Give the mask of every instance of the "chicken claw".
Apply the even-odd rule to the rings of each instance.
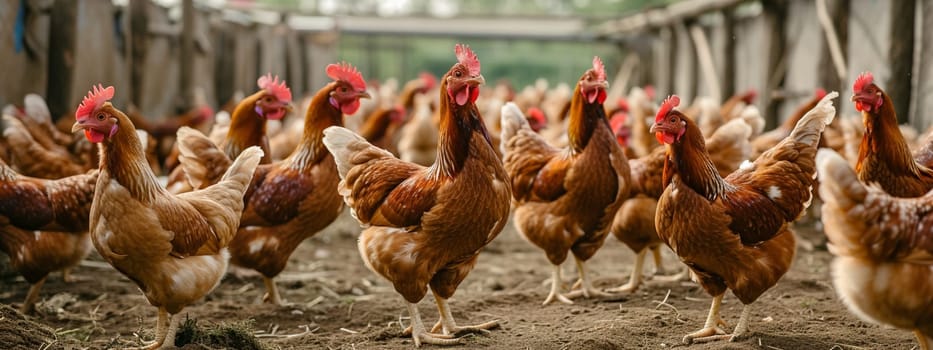
[[[606,293],[593,288],[585,269],[585,261],[576,258],[576,264],[579,275],[579,280],[574,286],[579,286],[580,290],[575,290],[565,295],[566,297],[571,299],[583,296],[584,298],[601,297],[609,297],[614,295]]]
[[[462,344],[462,338],[456,338],[452,335],[446,334],[438,334],[427,332],[424,327],[420,314],[417,308],[417,304],[412,303],[408,303],[408,307],[411,317],[412,324],[403,331],[403,335],[410,334],[411,335],[416,347],[420,347],[422,344],[443,345],[453,345]]]
[[[458,326],[453,317],[447,300],[441,297],[435,296],[436,301],[440,317],[439,321],[432,328],[431,332],[435,333],[439,331],[446,335],[453,335],[457,337],[469,334],[489,334],[490,329],[498,328],[500,324],[498,320],[491,321],[477,325],[469,326]]]
[[[262,300],[266,303],[272,304],[278,306],[285,306],[289,304],[281,298],[280,294],[274,279],[264,276],[263,278],[267,291],[263,296]]]
[[[541,305],[547,305],[555,301],[555,300],[565,304],[573,304],[573,301],[564,296],[560,294],[561,280],[561,267],[558,265],[554,265],[553,267],[551,283],[551,289],[549,294],[545,301]]]

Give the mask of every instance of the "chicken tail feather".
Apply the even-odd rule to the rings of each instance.
[[[213,142],[200,132],[189,127],[181,127],[177,132],[177,143],[179,150],[179,161],[187,180],[192,188],[199,189],[218,181],[225,170],[229,169],[231,161],[221,149],[216,146]]]
[[[373,146],[362,137],[346,128],[334,126],[324,129],[324,137],[323,141],[325,146],[334,157],[337,167],[341,179],[345,178],[350,169],[356,165],[365,163],[372,159],[386,157],[392,157],[391,153],[380,148]],[[361,152],[365,150],[373,152]]]
[[[511,102],[509,102],[501,107],[501,130],[500,145],[502,153],[507,154],[506,146],[510,143],[506,142],[519,133],[519,130],[531,128],[524,115],[516,104]]]
[[[819,103],[798,121],[791,134],[790,138],[796,141],[816,147],[819,143],[820,137],[825,127],[833,121],[836,111],[833,105],[832,100],[839,96],[839,92],[833,91],[822,98]]]

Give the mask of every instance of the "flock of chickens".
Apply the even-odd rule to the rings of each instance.
[[[865,127],[838,117],[832,102],[840,94],[818,91],[777,129],[762,133],[763,120],[753,104],[754,91],[737,95],[721,104],[699,97],[690,107],[680,107],[679,96],[669,96],[657,107],[650,87],[610,98],[605,69],[598,56],[573,89],[539,84],[516,93],[505,83],[483,92],[480,60],[466,45],[455,46],[456,64],[438,80],[427,73],[405,84],[398,94],[393,84],[370,88],[355,67],[345,63],[328,65],[325,73],[333,80],[307,99],[305,117],[285,119],[294,107],[287,83],[267,75],[258,80],[259,91],[222,107],[216,118],[210,108],[198,107],[161,125],[152,125],[134,111],[120,111],[109,102],[117,91],[112,87],[94,86],[73,114],[54,124],[44,101],[36,95],[27,96],[23,108],[4,109],[4,137],[0,145],[0,249],[10,256],[10,265],[32,285],[21,311],[32,312],[48,273],[72,268],[94,247],[106,261],[137,284],[158,313],[155,341],[147,348],[173,347],[182,309],[216,288],[229,264],[259,272],[265,279],[267,303],[283,304],[274,280],[298,245],[334,221],[346,205],[362,227],[358,248],[365,266],[388,280],[405,300],[412,322],[407,332],[416,344],[461,344],[464,334],[489,332],[499,321],[467,326],[456,323],[447,301],[472,269],[484,247],[496,237],[511,218],[520,234],[544,252],[553,266],[552,284],[544,304],[632,291],[640,287],[645,257],[650,250],[661,275],[661,243],[673,249],[685,266],[675,275],[655,277],[659,280],[693,279],[714,298],[704,327],[683,337],[686,343],[739,339],[748,332],[749,306],[789,270],[797,246],[790,225],[804,214],[816,195],[822,202],[822,220],[835,260],[832,267],[835,289],[851,311],[864,319],[914,331],[923,349],[929,349],[933,334],[933,199],[928,193],[933,186],[933,139],[907,140],[898,125],[892,102],[867,72],[856,79],[853,100]],[[610,291],[593,288],[585,262],[597,252],[610,233],[636,252],[631,279]],[[746,306],[732,333],[721,330],[720,302],[728,289]],[[441,319],[429,329],[422,323],[417,304],[431,288]],[[560,266],[572,252],[580,278],[568,293],[563,291]]]

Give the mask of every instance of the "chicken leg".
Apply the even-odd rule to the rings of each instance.
[[[585,298],[598,297],[606,297],[612,295],[593,288],[586,272],[585,261],[575,257],[576,266],[578,270],[579,278],[578,284],[580,288],[579,290],[575,290],[567,294],[566,297],[571,298],[576,298],[582,296]]]
[[[35,305],[39,298],[39,293],[47,278],[48,277],[44,277],[32,285],[31,285],[23,304],[20,309],[20,312],[24,314],[32,314],[35,310]]]
[[[726,339],[731,342],[738,340],[744,337],[748,330],[748,321],[750,310],[749,305],[745,305],[737,325],[732,334],[718,334],[701,338],[694,339],[694,342],[698,343],[702,343]]]
[[[158,316],[156,328],[156,333],[153,341],[147,343],[144,346],[130,349],[135,350],[149,350],[156,349],[160,348],[163,344],[165,338],[166,332],[168,328],[169,316],[167,312],[164,308],[158,308]]]
[[[436,325],[432,328],[431,332],[435,333],[439,331],[446,335],[453,335],[457,337],[468,334],[474,334],[479,333],[484,334],[488,334],[490,329],[496,328],[500,326],[498,319],[477,325],[471,326],[458,326],[455,321],[451,313],[449,305],[446,299],[440,297],[435,294],[435,298],[438,308],[440,319]]]
[[[407,334],[409,330],[416,347],[420,347],[422,344],[445,345],[455,345],[461,343],[461,339],[456,338],[452,335],[430,333],[426,331],[416,304],[412,303],[407,303],[408,309],[410,313],[412,325],[402,333]]]
[[[719,340],[726,333],[719,327],[719,325],[726,327],[719,314],[721,304],[724,294],[719,295],[714,297],[710,309],[704,328],[698,331],[688,334],[683,338],[683,342],[686,344],[698,343]]]
[[[661,250],[661,246],[659,245],[650,248],[653,256],[655,266],[655,270],[654,275],[666,275],[667,271],[663,264],[663,260]]]
[[[640,286],[642,279],[642,274],[645,257],[648,249],[644,249],[635,256],[635,260],[629,281],[625,284],[621,286],[607,290],[609,293],[624,293],[633,292]]]
[[[267,291],[263,297],[263,302],[269,303],[274,305],[281,306],[285,305],[286,303],[281,297],[276,284],[274,278],[268,277],[263,276],[264,283]]]
[[[161,347],[159,348],[175,348],[175,340],[180,321],[181,321],[181,314],[174,314],[169,317],[169,323],[166,331],[165,332]]]
[[[918,340],[920,350],[931,350],[931,339],[927,337],[919,330],[915,330],[914,333]]]
[[[561,269],[561,265],[553,265],[552,278],[551,289],[549,294],[546,299],[541,305],[547,305],[551,303],[556,300],[561,302],[565,304],[574,304],[571,300],[559,293],[562,284]]]

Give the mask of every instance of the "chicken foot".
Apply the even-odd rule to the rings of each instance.
[[[560,293],[560,289],[562,284],[561,269],[560,265],[553,265],[551,289],[549,294],[546,299],[541,305],[547,305],[551,303],[556,300],[561,302],[565,304],[573,304],[573,301],[572,301]]]
[[[612,296],[612,294],[606,293],[593,288],[586,272],[585,261],[578,258],[575,258],[576,265],[578,270],[579,278],[578,283],[573,286],[581,288],[573,291],[566,295],[567,298],[576,298],[581,296],[585,298],[598,297],[605,297]]]
[[[39,293],[47,278],[47,276],[41,279],[35,283],[31,285],[26,297],[19,311],[24,314],[32,314],[35,310],[35,305],[39,298]]]
[[[412,303],[406,303],[411,317],[411,325],[403,331],[403,335],[411,334],[411,335],[416,347],[420,347],[422,344],[445,345],[456,345],[462,343],[460,338],[456,338],[452,335],[430,333],[426,331],[416,304]]]
[[[458,337],[468,334],[488,334],[490,329],[494,329],[500,326],[499,321],[495,320],[480,324],[471,326],[458,326],[455,321],[451,313],[447,299],[435,295],[435,299],[437,304],[440,317],[439,321],[435,324],[431,331],[433,333],[440,331],[447,336],[449,334]]]
[[[607,292],[612,293],[625,293],[634,292],[641,284],[645,257],[648,250],[644,249],[635,256],[635,260],[631,274],[628,282],[625,284],[616,288],[608,289]]]
[[[705,342],[719,340],[726,334],[719,326],[727,327],[720,316],[720,310],[721,304],[724,294],[719,295],[714,297],[710,309],[709,314],[703,329],[686,335],[683,339],[683,343],[688,344]]]
[[[267,291],[263,296],[263,302],[268,303],[279,306],[283,306],[287,304],[281,297],[274,278],[268,277],[263,276],[264,283]]]
[[[158,318],[156,326],[156,332],[154,340],[150,342],[146,342],[144,346],[140,347],[132,348],[128,348],[134,350],[151,350],[160,348],[163,344],[165,339],[166,332],[168,328],[169,316],[167,312],[164,308],[158,308]]]
[[[160,348],[175,348],[175,340],[177,332],[181,319],[180,313],[169,316],[169,318],[167,330],[166,330],[162,344]]]
[[[931,350],[931,339],[927,337],[919,330],[915,330],[914,333],[918,340],[920,350]]]

